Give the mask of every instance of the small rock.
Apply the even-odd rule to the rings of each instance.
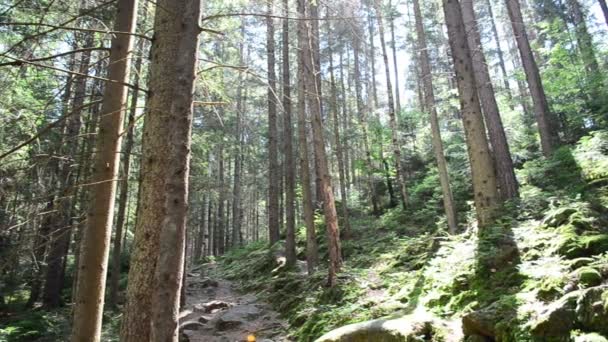
[[[479,335],[469,335],[465,340],[465,342],[488,342],[492,340],[488,338],[487,337]]]
[[[462,317],[462,325],[463,333],[467,336],[479,335],[493,338],[495,335],[495,325],[497,318],[497,308],[495,303],[487,307],[467,314]]]
[[[185,322],[180,324],[180,330],[199,330],[203,325],[200,323],[196,321],[187,321]]]
[[[231,305],[223,301],[218,300],[214,300],[204,304],[198,304],[194,305],[194,311],[199,312],[208,313],[217,312],[217,311],[222,309],[227,308]]]
[[[210,318],[205,316],[201,316],[198,318],[198,322],[202,324],[208,323],[210,320]]]

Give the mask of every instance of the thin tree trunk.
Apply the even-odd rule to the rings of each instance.
[[[358,31],[353,36],[354,71],[354,75],[355,91],[357,114],[361,128],[364,147],[365,159],[367,169],[367,176],[368,188],[370,193],[372,208],[372,213],[375,215],[379,215],[380,211],[373,174],[374,172],[374,167],[372,161],[368,129],[367,108],[364,108],[362,90],[361,79],[360,60],[361,44]],[[341,79],[343,79],[342,72],[343,67],[341,63],[340,68]]]
[[[72,341],[99,341],[100,337],[112,223],[113,219],[116,187],[115,179],[118,175],[119,156],[118,152],[128,89],[123,85],[129,78],[130,55],[133,43],[133,34],[120,34],[112,39],[108,69],[108,79],[120,82],[108,82],[105,87],[100,120],[100,127],[97,137],[97,144],[91,190],[91,199],[87,216],[87,222],[82,242],[72,332]],[[134,32],[137,14],[137,0],[120,0],[117,6],[115,32]]]
[[[396,176],[402,199],[403,208],[405,209],[409,203],[409,198],[407,193],[404,170],[401,158],[401,147],[399,141],[399,132],[392,91],[393,90],[390,78],[390,74],[387,50],[384,35],[384,29],[379,0],[375,0],[376,12],[380,39],[385,69],[385,74],[387,86],[388,104],[389,124],[391,128],[391,137],[393,152],[393,156],[395,160]]]
[[[495,95],[482,45],[473,6],[473,0],[462,0],[461,3],[463,20],[466,32],[468,45],[472,53],[472,64],[477,87],[477,91],[481,104],[490,140],[500,195],[503,200],[513,199],[518,197],[518,185],[507,140]]]
[[[328,47],[329,62],[330,84],[331,97],[330,102],[330,109],[333,119],[333,131],[336,157],[338,162],[338,168],[340,192],[342,208],[343,222],[342,220],[343,234],[344,238],[348,238],[350,234],[350,228],[348,208],[348,202],[345,175],[345,164],[343,156],[344,152],[342,146],[340,135],[337,100],[337,92],[334,75],[333,54],[333,50],[331,45],[332,39],[332,31],[329,19],[327,22],[327,33],[330,44]]]
[[[507,8],[526,76],[530,92],[532,97],[534,110],[540,135],[542,151],[545,156],[549,156],[559,146],[559,138],[554,126],[555,119],[549,108],[539,71],[529,42],[520,7],[519,0],[506,0]]]
[[[578,0],[568,0],[568,3],[575,29],[575,33],[579,50],[588,75],[592,79],[600,74],[599,67],[595,53],[592,38],[588,30],[582,8]]]
[[[474,195],[474,199],[479,227],[484,228],[493,223],[497,213],[499,202],[495,172],[486,136],[484,123],[477,93],[472,64],[471,53],[469,49],[462,17],[460,3],[456,0],[443,0],[443,6],[448,32],[454,67],[456,75],[460,100],[463,124],[471,169]]]
[[[397,62],[397,55],[395,35],[394,18],[392,5],[390,0],[389,1],[389,5],[390,17],[389,21],[391,38],[391,48],[393,56],[393,62],[395,85],[395,104],[396,112],[399,113],[401,112],[401,107],[399,89],[399,70]]]
[[[328,284],[331,288],[336,285],[336,274],[340,271],[342,263],[341,255],[340,238],[337,216],[333,192],[327,161],[321,116],[321,101],[319,89],[319,80],[317,79],[320,75],[314,59],[315,49],[313,34],[314,25],[310,25],[306,24],[308,33],[307,40],[308,49],[303,54],[303,60],[306,71],[306,86],[308,97],[309,110],[311,114],[311,119],[313,135],[313,144],[315,159],[316,174],[320,181],[320,187],[323,203],[322,202],[328,238],[329,264]],[[312,22],[316,22],[318,18],[315,12],[311,6],[310,18]]]
[[[598,0],[599,3],[601,8],[607,25],[608,25],[608,6],[605,0]]]
[[[419,60],[422,71],[422,78],[424,87],[425,99],[425,108],[429,111],[432,135],[433,146],[439,174],[443,197],[444,210],[446,214],[449,233],[454,234],[457,230],[457,217],[448,175],[447,164],[444,154],[443,146],[435,101],[429,57],[427,50],[426,35],[424,30],[420,8],[418,0],[413,0],[414,14],[415,18],[418,46],[418,50],[420,54]]]
[[[224,172],[225,174],[224,165],[224,147],[222,143],[220,143],[218,153],[218,177],[219,195],[216,222],[217,232],[217,239],[216,243],[218,255],[223,255],[225,251],[225,241],[227,225],[226,224],[224,215],[225,203],[226,199],[225,192],[225,179]]]
[[[109,305],[115,308],[118,301],[120,274],[120,269],[122,249],[122,241],[127,204],[128,195],[131,154],[134,143],[134,134],[135,118],[139,92],[134,90],[131,96],[131,100],[126,129],[126,136],[123,155],[123,165],[118,202],[118,209],[115,234],[114,239],[114,245],[112,253],[112,271],[110,279],[110,284]],[[138,45],[138,50],[140,54],[136,60],[135,65],[135,76],[134,86],[139,87],[142,62],[141,52],[143,51],[143,39],[141,39]]]
[[[499,66],[502,74],[504,88],[505,88],[509,103],[512,107],[512,100],[513,96],[510,88],[509,79],[507,72],[504,58],[504,54],[501,46],[500,39],[497,29],[495,19],[493,12],[492,5],[490,0],[486,0],[486,6],[488,11],[488,15],[490,20],[491,29],[493,37],[496,43],[496,50],[499,62]]]
[[[267,37],[267,57],[268,79],[268,154],[269,158],[268,181],[268,220],[269,242],[272,245],[280,240],[279,227],[279,188],[278,190],[279,180],[278,145],[277,139],[278,135],[277,128],[277,113],[276,104],[277,100],[275,66],[275,52],[274,27],[272,15],[273,11],[273,1],[269,0],[267,4],[267,10],[268,16],[266,19]]]
[[[292,142],[293,137],[292,128],[292,113],[289,56],[289,27],[287,19],[283,19],[282,45],[283,47],[282,55],[283,61],[283,106],[284,114],[283,119],[284,129],[283,133],[284,141],[285,169],[285,202],[284,204],[286,216],[286,261],[288,265],[295,265],[296,261],[295,236],[295,210],[294,206],[295,192],[295,165]],[[284,12],[285,17],[289,17],[288,6],[288,0],[283,0]]]
[[[79,149],[79,136],[82,124],[81,115],[81,109],[85,101],[87,77],[75,77],[74,82],[74,99],[72,105],[72,113],[66,123],[66,130],[60,148],[65,154],[65,160],[60,163],[58,176],[60,196],[55,200],[56,213],[51,215],[51,234],[48,239],[50,243],[46,263],[47,263],[45,285],[43,293],[43,305],[48,308],[55,308],[61,306],[61,292],[63,288],[63,265],[66,258],[71,237],[72,215],[72,205],[74,201],[76,176],[78,172],[73,172],[73,163],[76,163],[77,153]],[[88,74],[91,52],[87,51],[81,54],[78,70],[80,74]],[[87,34],[84,38],[84,47],[90,47],[94,44],[92,35]]]

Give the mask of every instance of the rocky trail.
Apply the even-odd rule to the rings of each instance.
[[[280,318],[278,313],[272,310],[271,305],[258,299],[255,295],[238,293],[231,282],[218,276],[214,265],[205,265],[204,272],[200,270],[195,273],[188,273],[186,293],[187,301],[185,309],[180,313],[180,341],[197,342],[238,342],[242,341],[273,342],[291,341],[286,334],[287,323]]]

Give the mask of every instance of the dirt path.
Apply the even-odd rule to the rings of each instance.
[[[248,341],[248,336],[255,336],[255,342],[277,342],[290,341],[286,336],[287,323],[279,318],[279,314],[271,309],[270,305],[257,299],[255,295],[238,293],[233,287],[231,282],[218,277],[213,264],[204,271],[210,277],[202,277],[200,272],[188,274],[188,286],[186,290],[187,300],[186,308],[180,315],[180,341],[199,342],[225,342]]]

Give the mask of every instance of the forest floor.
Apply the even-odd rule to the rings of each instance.
[[[290,341],[286,336],[287,323],[279,317],[279,313],[273,310],[270,304],[260,300],[253,294],[237,292],[231,281],[222,278],[216,270],[215,264],[206,264],[196,272],[188,274],[188,286],[186,291],[187,299],[186,308],[180,315],[180,341],[199,342],[223,342],[248,341],[248,337],[254,336],[256,341],[275,342]]]

